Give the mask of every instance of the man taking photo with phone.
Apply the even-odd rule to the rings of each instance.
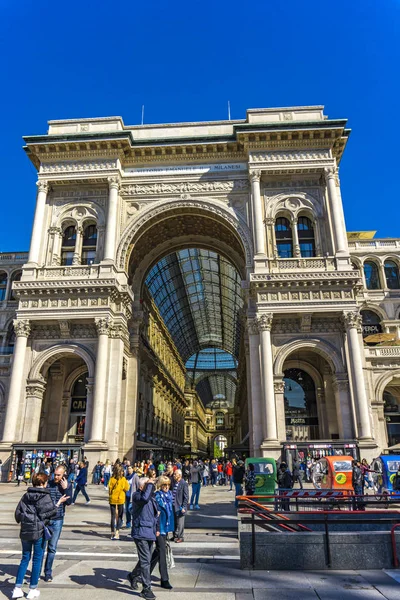
[[[44,578],[45,582],[52,582],[52,569],[55,556],[64,521],[65,511],[66,505],[72,504],[73,486],[72,482],[68,483],[66,475],[66,470],[64,466],[58,466],[54,472],[54,479],[48,482],[48,488],[55,506],[63,496],[68,496],[68,500],[57,507],[57,512],[54,518],[50,521],[49,526],[52,532],[52,537],[48,540],[47,553],[44,570]]]

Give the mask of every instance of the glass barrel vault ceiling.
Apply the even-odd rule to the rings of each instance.
[[[241,294],[240,276],[236,269],[226,258],[212,251],[191,248],[175,252],[163,258],[149,271],[145,283],[154,300],[182,358],[187,365],[189,378],[196,387],[204,404],[210,404],[219,394],[221,402],[224,396],[232,402],[236,386],[235,381],[240,342],[240,311],[243,305]],[[204,349],[211,349],[206,354]]]

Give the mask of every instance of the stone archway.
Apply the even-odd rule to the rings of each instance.
[[[284,372],[291,369],[300,369],[310,376],[315,385],[316,403],[319,433],[318,438],[323,439],[344,439],[351,440],[354,436],[354,418],[349,383],[345,367],[336,349],[324,340],[313,339],[309,340],[294,340],[285,345],[278,351],[275,361],[274,378],[277,413],[281,439],[285,439],[287,420],[285,412],[285,387],[282,381]]]
[[[184,215],[199,216],[210,221],[218,222],[225,226],[227,230],[234,234],[239,244],[240,250],[239,254],[244,254],[246,267],[251,267],[253,260],[253,245],[251,233],[244,219],[225,204],[216,200],[183,198],[179,200],[168,199],[153,204],[136,216],[130,223],[124,232],[117,251],[117,263],[120,268],[127,268],[134,247],[138,240],[157,223]],[[176,231],[174,237],[180,237]],[[218,243],[218,239],[214,239],[214,243]]]
[[[92,352],[80,344],[57,344],[41,352],[37,357],[32,366],[27,379],[26,392],[25,413],[23,427],[23,442],[52,441],[64,442],[66,437],[69,409],[68,397],[64,392],[73,373],[88,372],[92,382],[94,375],[95,362]],[[88,411],[91,411],[92,398],[88,394]]]

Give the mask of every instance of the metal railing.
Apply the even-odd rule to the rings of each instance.
[[[392,525],[390,532],[393,554],[393,563],[396,568],[399,564],[395,537],[395,529],[400,526],[400,510],[394,510],[395,515],[389,515],[382,510],[375,510],[380,505],[395,504],[400,502],[400,496],[387,497],[377,496],[331,496],[309,497],[278,495],[250,496],[239,496],[239,513],[243,524],[251,526],[251,565],[254,569],[256,562],[256,527],[268,532],[281,533],[293,533],[312,532],[311,525],[322,525],[325,538],[325,562],[327,567],[331,569],[330,525],[345,524],[343,525],[377,524]],[[281,505],[282,501],[289,502],[289,511],[276,507]],[[337,508],[343,504],[349,508],[343,512],[338,512]],[[259,500],[271,502],[274,508],[261,504]],[[374,508],[365,513],[366,505],[370,505]],[[357,510],[360,502],[365,503],[361,510]],[[290,507],[291,503],[297,509],[292,511]],[[336,510],[329,505],[336,505]],[[301,507],[306,507],[304,511]]]

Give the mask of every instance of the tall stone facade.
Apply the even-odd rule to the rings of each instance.
[[[36,208],[29,254],[0,254],[0,340],[3,348],[0,357],[0,456],[6,460],[13,447],[81,445],[92,460],[134,455],[138,449],[155,446],[172,454],[194,451],[209,452],[217,433],[222,432],[230,446],[247,447],[251,455],[278,456],[285,445],[354,442],[369,459],[395,443],[400,383],[400,327],[399,240],[347,240],[338,169],[349,134],[345,120],[328,120],[320,106],[248,110],[246,120],[138,126],[126,126],[120,117],[51,121],[47,135],[25,137],[27,155],[38,171]],[[201,407],[195,391],[187,389],[185,365],[156,305],[143,286],[148,271],[167,253],[187,247],[206,248],[228,258],[240,274],[243,300],[241,345],[235,407],[219,410],[220,425],[216,421],[217,408]],[[304,406],[289,407],[290,376],[296,384],[307,379]],[[362,342],[369,325],[370,331],[386,334],[387,345],[366,345]]]

